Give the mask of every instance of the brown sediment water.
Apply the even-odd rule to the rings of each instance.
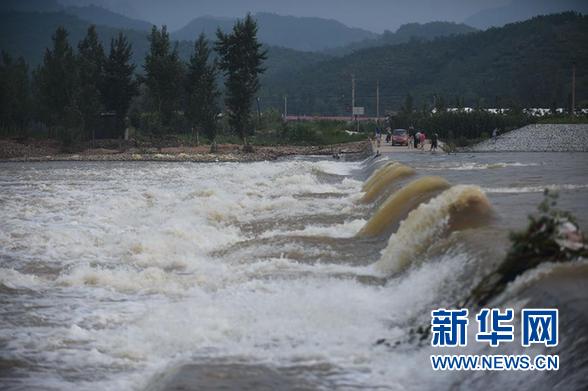
[[[430,198],[437,192],[444,190],[450,187],[449,182],[442,178],[437,176],[427,176],[415,180],[406,185],[391,195],[380,207],[357,234],[362,237],[379,235],[385,232],[391,227],[399,223],[402,218],[411,210]]]
[[[389,161],[382,166],[373,171],[373,172],[365,182],[363,186],[362,187],[362,191],[366,191],[379,177],[382,173],[392,166],[398,163],[394,161]]]
[[[490,214],[492,209],[489,201],[479,186],[463,185],[458,185],[450,188],[436,197],[414,209],[400,225],[396,233],[391,236],[381,258],[375,265],[378,270],[386,274],[393,274],[403,271],[413,263],[422,258],[423,253],[437,240],[449,231],[478,226],[485,221]]]
[[[397,163],[385,167],[382,171],[380,171],[374,179],[370,183],[370,179],[368,179],[369,185],[364,187],[365,193],[359,202],[368,203],[372,202],[379,197],[386,188],[398,180],[415,174],[415,170],[412,168],[402,164]]]

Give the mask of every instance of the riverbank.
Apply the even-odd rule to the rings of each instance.
[[[503,134],[498,137],[496,141],[490,139],[482,142],[470,147],[463,148],[462,151],[469,152],[588,152],[588,124],[532,124]]]
[[[254,161],[275,160],[281,157],[296,155],[321,155],[330,156],[336,153],[345,157],[361,157],[371,153],[371,147],[367,141],[347,143],[324,146],[254,146],[254,152],[244,152],[241,145],[233,144],[219,144],[217,153],[210,153],[210,146],[191,146],[131,148],[91,148],[75,153],[61,153],[59,144],[51,140],[19,142],[14,140],[0,140],[0,161],[11,162],[72,161],[155,161],[178,162],[247,162]]]

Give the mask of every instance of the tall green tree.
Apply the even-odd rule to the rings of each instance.
[[[219,94],[216,84],[217,69],[215,63],[210,61],[211,50],[208,42],[204,34],[201,34],[195,44],[194,51],[187,66],[186,85],[186,105],[185,114],[191,123],[192,127],[198,132],[202,130],[210,141],[214,144],[216,137],[216,116],[218,112],[218,107],[217,102]]]
[[[101,87],[103,86],[104,70],[106,59],[103,47],[98,38],[95,25],[92,25],[88,28],[86,37],[78,43],[78,62],[80,81],[80,96],[79,105],[82,113],[85,136],[94,139],[96,127],[98,126],[100,113],[103,109],[101,93]]]
[[[219,67],[225,75],[225,102],[229,117],[229,122],[246,147],[248,147],[247,136],[252,134],[251,119],[251,109],[254,101],[254,97],[260,86],[259,77],[265,70],[262,66],[263,62],[267,57],[267,53],[259,42],[257,36],[258,27],[255,21],[249,13],[244,20],[236,22],[231,33],[225,34],[219,29],[217,33],[216,51],[219,55]]]
[[[7,133],[18,131],[21,136],[27,136],[24,133],[31,118],[31,106],[30,85],[28,67],[22,56],[15,61],[8,53],[2,51],[0,55],[0,129],[7,131]]]
[[[132,51],[132,47],[123,33],[119,33],[116,39],[111,40],[109,55],[104,67],[104,78],[102,88],[102,92],[105,108],[109,111],[115,111],[117,120],[117,129],[124,129],[124,121],[130,106],[131,100],[137,93],[137,84],[134,75],[135,65],[131,63]]]
[[[145,80],[153,105],[154,109],[158,114],[163,125],[168,125],[170,121],[172,112],[178,109],[181,101],[181,94],[177,93],[182,89],[183,70],[183,66],[179,57],[177,43],[172,50],[168,31],[165,25],[159,30],[154,25],[149,36],[150,49],[145,59],[144,69],[145,71]]]
[[[409,115],[413,113],[414,109],[414,101],[412,95],[409,93],[407,93],[404,104],[402,107],[402,109],[403,113]]]
[[[69,129],[78,128],[82,119],[78,104],[79,98],[79,77],[76,59],[73,50],[68,41],[68,32],[62,27],[58,27],[52,38],[54,47],[46,49],[43,62],[35,74],[35,81],[37,85],[39,108],[42,119],[51,127],[59,126]]]

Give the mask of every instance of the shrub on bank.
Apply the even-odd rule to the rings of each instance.
[[[404,128],[408,129],[412,126],[416,130],[422,130],[428,135],[436,132],[442,140],[450,141],[457,146],[463,146],[489,138],[494,129],[498,129],[500,133],[516,129],[531,123],[536,122],[534,118],[526,115],[519,111],[515,111],[505,114],[496,114],[480,110],[472,112],[441,112],[432,114],[428,113],[403,113],[390,118],[390,123],[393,128]]]

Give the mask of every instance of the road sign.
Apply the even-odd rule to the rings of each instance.
[[[365,111],[364,107],[353,107],[353,115],[364,115],[365,113]]]

